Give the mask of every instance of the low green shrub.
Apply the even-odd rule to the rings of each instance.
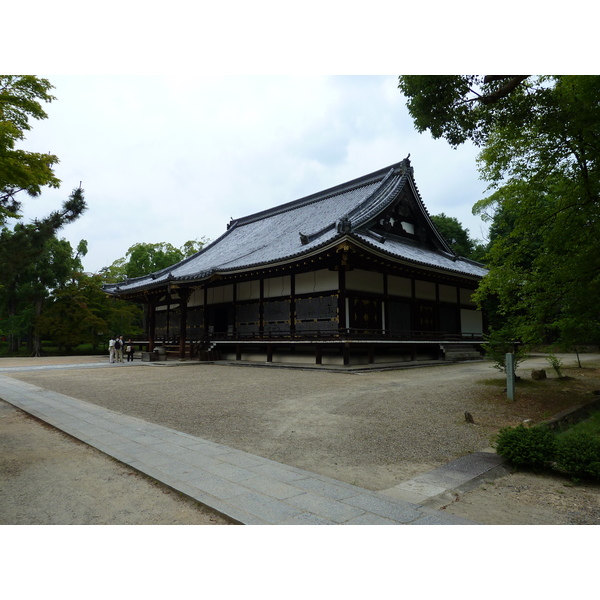
[[[516,427],[507,427],[500,430],[495,440],[496,452],[517,467],[550,468],[574,478],[600,479],[600,413],[595,413],[591,417],[563,432],[558,433],[542,425],[528,428],[521,424]]]
[[[562,370],[563,364],[562,360],[554,355],[554,354],[549,353],[546,359],[554,370],[558,378],[562,378],[563,376]]]
[[[600,437],[591,433],[579,431],[568,431],[557,436],[555,460],[557,469],[573,477],[585,477],[600,478]]]
[[[527,466],[535,468],[547,467],[554,461],[556,442],[555,434],[547,428],[542,426],[527,428],[522,424],[515,427],[507,427],[500,430],[496,438],[496,452],[515,466]]]

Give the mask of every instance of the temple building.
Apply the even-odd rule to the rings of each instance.
[[[149,351],[158,346],[174,348],[179,358],[352,365],[476,356],[483,338],[484,318],[470,297],[487,271],[482,264],[457,256],[432,222],[417,189],[409,159],[332,188],[231,222],[223,234],[196,254],[164,270],[104,287],[109,295],[146,305]]]

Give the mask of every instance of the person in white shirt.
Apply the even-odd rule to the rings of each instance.
[[[115,342],[115,337],[114,335],[110,337],[109,344],[109,362],[114,364],[115,360],[115,346],[114,348]]]

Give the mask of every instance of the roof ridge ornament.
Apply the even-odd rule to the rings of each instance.
[[[402,160],[400,164],[400,168],[402,175],[404,175],[408,173],[412,176],[414,174],[414,170],[411,165],[410,158],[410,153],[409,153],[406,158]]]
[[[350,219],[346,216],[343,216],[338,222],[337,228],[338,232],[338,233],[342,233],[346,234],[351,232],[352,224]]]

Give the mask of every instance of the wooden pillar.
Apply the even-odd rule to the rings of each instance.
[[[149,302],[147,306],[148,306],[148,334],[149,338],[148,348],[148,352],[152,352],[154,350],[155,340],[156,316],[156,308],[154,302]]]
[[[346,282],[345,271],[342,267],[339,271],[339,286],[338,305],[339,325],[338,323],[339,331],[342,332],[347,333],[346,326],[347,317],[346,314]]]
[[[273,345],[271,344],[267,344],[267,362],[269,362],[269,363],[273,362]]]
[[[237,337],[237,289],[238,285],[237,282],[233,282],[233,291],[232,314],[232,328],[233,338]]]
[[[295,315],[296,311],[296,303],[295,280],[295,273],[291,273],[290,278],[290,334],[292,338],[295,337],[296,327]]]
[[[208,298],[208,292],[206,287],[204,287],[203,292],[203,333],[205,338],[209,332],[209,321]]]
[[[264,280],[262,276],[259,281],[259,337],[262,337],[264,333]]]
[[[343,348],[343,365],[345,366],[349,366],[350,364],[350,344],[348,343],[344,343]]]
[[[179,335],[180,339],[179,350],[179,357],[181,360],[185,359],[186,351],[187,329],[187,306],[190,295],[190,290],[186,289],[179,289],[180,303],[180,328]]]
[[[317,365],[321,365],[322,363],[322,348],[320,344],[316,344],[315,347],[315,361]]]

